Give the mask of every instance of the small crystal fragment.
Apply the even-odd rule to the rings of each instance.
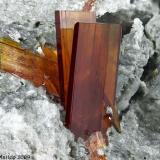
[[[90,136],[86,142],[86,147],[88,148],[90,155],[90,160],[107,160],[107,158],[105,154],[104,155],[104,151],[106,147],[106,142],[101,132],[96,132],[94,133]]]

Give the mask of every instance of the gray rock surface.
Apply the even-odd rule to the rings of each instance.
[[[131,13],[132,14],[132,10],[134,10],[144,12],[144,11],[157,13],[159,10],[159,8],[153,4],[152,0],[116,0],[118,1],[110,0],[98,0],[96,3],[95,8],[97,12],[97,15],[104,15],[106,13],[115,13],[120,11],[121,10],[126,10],[127,13]],[[129,12],[130,10],[131,12]]]
[[[43,88],[36,88],[28,82],[12,75],[1,73],[0,76],[0,155],[7,155],[9,154],[13,156],[18,155],[29,155],[34,157],[31,159],[40,160],[45,160],[57,159],[53,157],[58,157],[58,159],[72,159],[70,156],[71,148],[74,144],[74,137],[69,130],[64,127],[62,122],[60,118],[60,107],[52,102],[47,96]]]
[[[39,42],[44,41],[51,44],[55,44],[55,33],[54,14],[55,10],[77,10],[82,9],[82,8],[84,4],[84,0],[80,0],[75,3],[75,1],[73,0],[68,0],[70,1],[64,0],[17,0],[0,0],[0,8],[1,6],[0,13],[0,23],[2,32],[3,32],[12,38],[17,41],[21,41],[24,46],[24,47],[29,48],[36,50],[38,45],[39,45]],[[2,33],[0,33],[1,37]]]
[[[118,134],[113,128],[109,131],[110,138],[110,142],[111,142],[109,146],[108,153],[109,159],[114,160],[144,160],[142,159],[159,160],[160,158],[160,143],[159,145],[160,137],[160,124],[159,126],[160,114],[160,75],[146,84],[150,92],[143,97],[138,97],[138,99],[134,100],[130,105],[129,111],[123,116],[121,124],[122,128],[122,134]]]
[[[97,0],[95,7],[99,21],[107,22],[108,14],[110,22],[121,22],[126,29],[123,36],[121,47],[117,92],[118,109],[122,114],[122,134],[118,134],[112,127],[108,133],[110,138],[110,144],[107,151],[110,160],[141,160],[145,159],[156,160],[160,159],[160,130],[159,126],[160,112],[160,59],[160,33],[160,15],[158,15],[159,9],[158,5],[150,0]],[[73,134],[64,127],[61,118],[62,108],[48,97],[42,88],[36,88],[30,83],[12,75],[4,73],[0,73],[0,154],[26,154],[33,155],[32,159],[41,160],[50,160],[59,159],[66,160],[75,159],[79,160],[84,159],[88,159],[87,154],[82,140],[75,142]],[[80,10],[84,4],[84,1],[63,0],[59,1],[39,0],[0,0],[0,37],[7,36],[19,42],[25,47],[36,51],[39,45],[46,42],[54,46],[55,44],[54,13],[55,9],[63,9]],[[147,73],[145,67],[152,57],[156,63],[153,71],[151,68],[151,73],[157,73],[148,80],[142,81],[142,74]],[[138,93],[139,86],[144,93],[142,97]],[[136,94],[138,98],[133,98]]]
[[[147,81],[143,82],[141,80],[141,73],[138,79],[137,84],[140,82],[141,89],[143,90],[143,94],[139,94],[139,92],[137,92],[135,97],[130,100],[129,106],[126,113],[123,115],[121,123],[122,130],[122,134],[117,134],[113,128],[109,131],[110,139],[110,144],[108,150],[108,155],[110,159],[115,160],[125,160],[129,159],[134,160],[140,160],[145,159],[156,160],[160,159],[160,143],[159,145],[160,137],[160,127],[159,125],[160,115],[160,70],[159,65],[160,67],[159,52],[159,39],[160,20],[159,15],[155,15],[146,25],[145,30],[150,41],[145,38],[151,45],[151,41],[157,45],[151,47],[149,52],[148,52],[148,56],[151,57],[148,62],[146,55],[147,64],[148,66],[144,69],[150,69],[150,72],[147,71],[145,76],[150,78],[144,79]],[[123,103],[123,97],[125,101],[127,96],[135,90],[135,86],[129,90],[128,90],[127,94],[122,95],[122,98],[119,99],[122,103],[118,104],[121,109],[121,104],[126,104],[125,102]],[[137,63],[140,68],[138,70],[143,72],[142,66],[144,66],[146,62],[142,60],[138,61],[138,56],[136,56]],[[124,82],[121,79],[121,73],[120,71],[119,81]],[[131,35],[129,43],[125,43],[125,46],[132,41]],[[123,62],[125,59],[125,57],[121,57]],[[136,27],[140,32],[140,27]],[[141,33],[138,33],[138,37],[140,37]],[[137,44],[141,44],[138,39]],[[152,56],[154,51],[156,55]],[[144,49],[149,48],[147,47],[143,47]],[[127,72],[130,69],[126,68]],[[129,84],[130,88],[133,85]],[[122,41],[122,47],[124,42]],[[134,44],[130,45],[134,47]],[[153,74],[151,78],[150,74]],[[119,88],[122,85],[118,85]],[[142,47],[140,50],[143,51]],[[124,68],[127,66],[125,64]],[[155,70],[157,71],[155,75]],[[123,40],[125,39],[126,34]],[[144,53],[147,53],[145,50]]]
[[[119,110],[124,110],[128,107],[129,103],[129,101],[134,94],[135,94],[139,87],[141,83],[140,79],[142,75],[143,71],[143,67],[147,64],[149,57],[150,57],[154,54],[153,46],[152,42],[148,39],[146,37],[144,34],[144,28],[141,21],[139,19],[135,19],[134,22],[133,26],[130,33],[124,36],[122,40],[121,49],[120,62],[119,69],[119,73],[117,89],[117,94],[118,104]]]
[[[160,55],[160,35],[159,37],[160,33],[160,15],[155,15],[147,24],[145,28],[147,34],[149,38],[153,41],[154,41],[155,45],[156,52],[157,51]]]
[[[122,7],[120,3],[119,5],[121,6],[116,12],[105,12],[105,14],[99,17],[98,20],[99,21],[101,22],[118,23],[122,24],[123,29],[123,33],[125,34],[130,32],[131,27],[133,24],[135,18],[139,18],[143,23],[144,24],[145,24],[150,20],[153,15],[154,15],[158,12],[157,10],[155,14],[154,10],[152,9],[153,7],[153,5],[147,1],[142,5],[142,1],[133,1],[135,2],[126,6],[128,7],[123,7],[122,8],[123,4],[122,2]],[[112,5],[115,3],[111,3]],[[119,2],[118,0],[117,2]],[[107,2],[106,4],[108,4]]]

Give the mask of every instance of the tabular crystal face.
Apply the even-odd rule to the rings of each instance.
[[[58,60],[59,70],[60,76],[59,74],[60,82],[60,91],[62,104],[63,104],[66,109],[67,101],[68,88],[70,72],[70,67],[72,51],[73,34],[74,30],[74,25],[78,22],[96,22],[96,17],[95,12],[76,11],[56,11],[55,14],[56,33],[57,38],[57,42]]]
[[[118,121],[117,111],[115,108],[115,93],[117,73],[118,59],[118,54],[120,41],[121,31],[121,26],[117,24],[109,24],[87,23],[79,23],[75,25],[74,34],[72,54],[70,72],[69,86],[68,90],[67,109],[67,120],[66,118],[67,125],[76,136],[77,137],[81,137],[85,139],[93,133],[97,131],[102,131],[104,134],[109,126],[109,118],[106,114],[105,110],[105,106],[111,106],[113,111],[113,120]]]

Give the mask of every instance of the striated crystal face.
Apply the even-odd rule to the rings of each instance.
[[[0,70],[9,72],[10,73],[14,74],[23,78],[29,80],[33,82],[35,86],[44,86],[47,90],[47,91],[55,96],[59,97],[59,87],[58,70],[57,57],[57,53],[55,49],[50,47],[46,45],[42,48],[43,55],[39,55],[35,54],[28,50],[23,49],[19,44],[9,39],[4,38],[0,38]]]

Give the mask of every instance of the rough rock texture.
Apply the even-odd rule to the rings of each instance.
[[[155,11],[155,6],[152,2],[151,0],[116,0],[118,1],[112,0],[98,0],[95,6],[96,12],[97,10],[97,15],[103,15],[108,12],[109,13],[114,13],[118,12],[122,10],[126,10],[127,13],[131,13],[132,15],[132,10],[134,10],[144,12],[144,11],[147,12],[157,12],[157,10],[159,10],[157,6]],[[130,16],[129,14],[128,16]]]
[[[64,10],[66,9],[71,10],[77,10],[82,9],[82,8],[84,4],[84,0],[80,0],[75,3],[74,0],[68,0],[70,1],[64,0],[17,0],[0,0],[0,8],[1,6],[0,13],[0,25],[4,26],[4,28],[2,27],[3,31],[12,38],[17,41],[21,41],[24,46],[24,47],[36,49],[39,44],[39,42],[42,43],[46,42],[51,44],[55,44],[54,12],[59,9]],[[0,33],[0,37],[1,35],[3,33]]]
[[[75,3],[75,1],[73,0],[37,0],[1,0],[0,3],[1,9],[0,11],[1,15],[0,20],[8,23],[15,22],[27,22],[25,23],[32,22],[41,21],[47,23],[44,25],[47,25],[52,22],[53,22],[53,19],[54,11],[60,9],[64,9],[62,10],[69,9],[81,9],[84,4],[84,0],[80,1],[80,0]]]
[[[30,83],[23,80],[19,78],[4,73],[0,75],[0,136],[0,155],[9,155],[24,154],[32,155],[34,159],[41,160],[48,159],[46,160],[53,159],[56,157],[64,159],[71,159],[70,154],[71,149],[71,145],[74,141],[74,136],[64,127],[62,122],[60,119],[60,114],[59,107],[50,100],[46,95],[45,91],[41,88],[37,88],[33,87]]]
[[[159,37],[160,33],[160,15],[155,15],[148,23],[145,28],[147,34],[149,38],[153,41],[154,41],[155,45],[155,46],[156,51],[160,54],[160,35]]]
[[[122,128],[122,134],[117,134],[113,128],[109,131],[110,139],[110,144],[107,153],[110,159],[115,160],[125,160],[129,159],[136,160],[148,159],[152,160],[156,160],[160,159],[160,143],[159,145],[160,137],[160,125],[159,127],[160,111],[160,59],[159,42],[160,20],[160,16],[156,15],[146,24],[145,29],[146,34],[149,39],[147,40],[151,46],[148,48],[149,45],[140,49],[142,51],[146,48],[150,49],[148,56],[152,56],[151,57],[144,68],[145,72],[144,78],[145,82],[140,81],[141,75],[143,70],[140,66],[146,63],[142,57],[144,55],[136,56],[137,63],[139,67],[137,71],[142,71],[139,76],[139,77],[135,84],[137,84],[140,82],[140,89],[130,101],[128,109],[124,113],[121,124]],[[120,109],[124,109],[122,104],[126,105],[125,100],[131,96],[129,94],[134,92],[136,90],[134,84],[133,87],[128,90],[127,94],[122,95],[122,98],[120,98],[121,104],[119,104]],[[124,80],[120,71],[119,81]],[[132,40],[131,36],[130,41],[123,46],[128,46]],[[137,39],[134,44],[136,44],[136,41],[138,45],[142,43]],[[136,27],[138,32],[143,28]],[[121,61],[125,61],[126,57],[122,57]],[[140,38],[142,34],[138,33],[138,37]],[[121,86],[119,83],[118,88]],[[122,41],[122,47],[124,42]],[[138,53],[142,53],[139,50]],[[147,54],[147,51],[143,52]],[[146,60],[148,59],[146,54]],[[128,72],[130,70],[126,68]],[[130,83],[128,86],[132,86]],[[152,54],[154,50],[154,55]],[[125,64],[124,68],[127,66]],[[125,39],[126,34],[123,40]],[[152,45],[151,40],[153,43]],[[121,72],[121,66],[120,69]]]
[[[126,35],[124,35],[121,46],[121,52],[119,70],[119,75],[118,79],[117,92],[118,104],[119,110],[124,110],[129,105],[129,101],[138,89],[141,82],[140,78],[141,78],[143,71],[143,67],[147,64],[149,57],[150,57],[154,54],[153,46],[152,42],[148,39],[146,37],[144,34],[144,28],[141,21],[139,19],[135,19],[134,22],[133,26],[130,33]]]
[[[146,24],[150,19],[153,15],[154,14],[150,11],[152,10],[139,10],[136,8],[131,8],[129,9],[123,9],[116,11],[118,12],[112,13],[108,13],[108,12],[106,13],[102,16],[98,18],[98,21],[101,22],[117,23],[121,23],[122,25],[123,30],[123,34],[129,33],[132,25],[133,25],[134,20],[135,18],[139,18],[143,23],[144,24]]]
[[[121,46],[121,51],[119,71],[117,91],[117,97],[119,110],[122,116],[122,134],[118,134],[113,128],[108,132],[110,139],[110,144],[107,151],[110,160],[140,160],[145,159],[156,160],[160,159],[160,146],[158,142],[160,141],[160,129],[159,125],[160,113],[160,38],[160,19],[158,1],[144,0],[97,0],[96,4],[94,9],[97,11],[98,21],[103,22],[118,22],[122,23],[124,29],[124,33]],[[83,140],[75,142],[73,134],[63,126],[61,119],[62,108],[48,97],[43,89],[37,89],[28,82],[9,74],[1,73],[0,76],[0,154],[28,154],[33,155],[33,159],[40,160],[50,160],[59,159],[66,160],[75,159],[79,160],[84,159],[88,159],[86,151],[83,144]],[[0,0],[0,37],[7,36],[21,43],[24,47],[33,49],[35,52],[39,45],[43,45],[46,42],[54,46],[55,44],[54,13],[55,9],[63,9],[80,10],[84,4],[84,0],[73,1],[63,0],[59,1],[55,0]],[[150,67],[149,63],[154,64],[154,68]],[[150,72],[145,72],[149,65]],[[143,94],[139,93],[140,88]],[[141,78],[144,76],[151,78]]]
[[[147,84],[148,90],[149,88],[149,93],[144,96],[145,97],[139,97],[135,102],[135,100],[130,104],[130,108],[128,112],[123,116],[121,125],[122,127],[122,134],[118,134],[114,129],[111,129],[109,133],[110,137],[110,143],[108,151],[108,155],[111,160],[129,160],[127,159],[134,160],[149,160],[156,160],[160,159],[160,143],[159,145],[160,137],[160,127],[159,123],[160,115],[160,75],[148,83]]]

